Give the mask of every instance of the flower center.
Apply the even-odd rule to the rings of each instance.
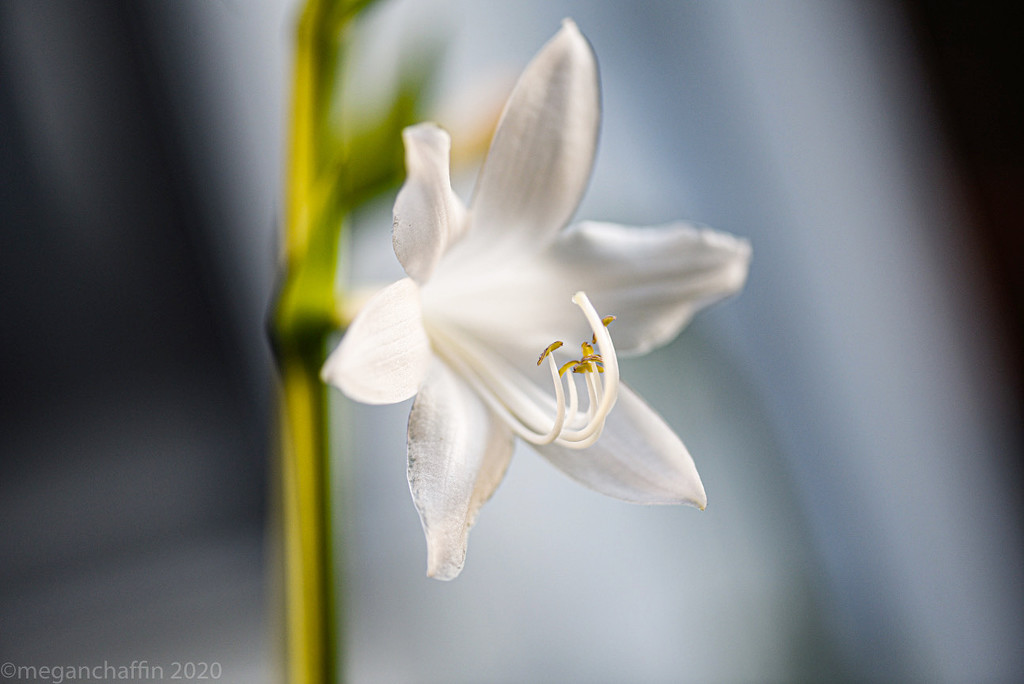
[[[591,342],[581,343],[581,357],[558,365],[553,353],[564,345],[557,341],[545,348],[537,362],[538,367],[547,359],[554,390],[554,399],[488,349],[484,350],[472,340],[451,329],[430,329],[438,353],[471,384],[492,411],[504,420],[520,438],[534,445],[555,444],[570,448],[581,449],[592,445],[600,435],[607,417],[616,402],[619,379],[618,366],[614,346],[607,328],[615,316],[600,317],[583,291],[575,293],[572,300],[582,311],[593,333]],[[581,412],[577,379],[586,385],[587,409]]]

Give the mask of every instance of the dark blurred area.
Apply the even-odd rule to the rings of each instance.
[[[157,5],[134,2],[14,2],[0,3],[0,390],[0,659],[23,663],[86,662],[150,656],[154,642],[167,644],[170,659],[224,659],[224,635],[201,641],[249,622],[242,633],[263,638],[263,556],[270,379],[259,319],[238,323],[240,306],[231,300],[226,256],[218,251],[218,194],[232,190],[186,153],[197,134],[180,113],[193,92],[174,89],[166,71],[187,66],[167,62],[164,55],[189,51],[192,38],[164,18]],[[273,231],[272,214],[264,225],[250,226],[255,235]],[[259,286],[255,273],[243,287]],[[252,269],[270,271],[270,260]]]
[[[261,318],[274,268],[268,243],[276,216],[267,209],[255,223],[231,208],[252,189],[220,174],[219,155],[252,154],[229,144],[209,146],[202,111],[252,106],[243,90],[210,91],[221,64],[196,59],[209,35],[190,22],[196,3],[0,1],[0,488],[0,660],[29,663],[138,659],[236,660],[222,681],[258,681],[266,676],[267,623],[265,536],[272,374]],[[905,0],[976,224],[970,234],[983,253],[1017,393],[1021,397],[1024,298],[1022,88],[1021,29],[1003,3]],[[231,241],[249,230],[255,247],[240,255]],[[279,158],[259,161],[272,168]]]
[[[977,3],[964,0],[904,0],[920,51],[956,166],[974,230],[970,231],[984,262],[984,273],[1001,318],[1005,357],[1013,363],[1010,373],[1020,401],[1024,372],[1024,236],[1024,88],[1024,26],[1014,5],[1004,2]]]

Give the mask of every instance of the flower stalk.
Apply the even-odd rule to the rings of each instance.
[[[345,199],[327,192],[335,184],[328,160],[333,149],[330,112],[344,26],[364,3],[308,0],[297,25],[290,122],[283,248],[283,275],[271,322],[271,335],[280,375],[279,408],[280,510],[284,557],[285,627],[285,657],[287,681],[297,684],[324,684],[337,681],[343,665],[340,654],[342,608],[335,587],[339,580],[333,551],[332,506],[326,392],[318,377],[327,335],[338,328],[336,280],[340,226],[347,211]]]
[[[285,643],[288,681],[298,684],[317,684],[336,681],[336,674],[340,667],[335,646],[339,638],[337,617],[339,609],[334,590],[330,493],[326,485],[329,481],[328,472],[325,396],[313,361],[299,356],[288,355],[281,360],[280,370],[282,381],[280,404],[282,515],[285,561],[286,636]]]
[[[327,337],[343,328],[344,294],[339,291],[339,249],[350,212],[363,201],[400,181],[402,174],[399,131],[417,115],[417,104],[430,73],[430,60],[400,86],[391,103],[388,116],[369,130],[343,130],[339,123],[340,73],[352,20],[376,0],[307,0],[297,23],[290,111],[280,285],[270,314],[269,331],[280,378],[278,397],[279,460],[278,465],[280,531],[283,536],[285,609],[284,627],[287,680],[293,684],[326,684],[343,678],[343,579],[333,523],[339,502],[332,498],[327,390],[318,376],[326,356]]]
[[[320,162],[316,136],[325,129],[330,93],[328,89],[338,43],[323,31],[331,3],[309,0],[299,20],[295,52],[287,176],[283,250],[284,273],[271,324],[271,334],[280,375],[279,404],[280,513],[284,558],[285,630],[284,645],[287,680],[293,684],[323,684],[336,681],[341,664],[337,656],[339,606],[335,604],[328,448],[325,392],[317,377],[326,335],[335,325],[335,278],[338,232],[325,226],[324,202],[317,197],[316,187]]]

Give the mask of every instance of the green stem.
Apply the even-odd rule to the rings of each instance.
[[[288,355],[281,362],[282,389],[281,406],[283,517],[286,575],[288,680],[294,684],[323,684],[336,681],[341,665],[336,646],[339,637],[336,617],[342,608],[335,604],[334,579],[332,564],[331,500],[326,425],[326,393],[318,375],[320,365],[317,359]]]
[[[335,287],[338,239],[342,213],[320,193],[323,148],[330,137],[329,108],[337,65],[340,26],[336,19],[338,5],[326,0],[308,0],[297,27],[286,196],[283,255],[284,273],[270,328],[281,379],[279,397],[281,521],[283,537],[285,588],[285,644],[287,679],[292,684],[333,684],[343,670],[338,646],[341,641],[341,606],[336,604],[334,561],[332,554],[330,467],[328,447],[326,389],[319,378],[327,335],[338,327]]]
[[[414,100],[395,102],[393,117],[384,122],[382,140],[356,152],[359,163],[353,163],[352,150],[347,149],[332,111],[344,49],[344,36],[353,18],[375,0],[307,0],[297,25],[290,124],[281,283],[269,328],[280,374],[279,400],[281,520],[283,537],[286,611],[285,646],[288,680],[292,684],[334,684],[342,673],[343,613],[335,586],[342,586],[342,572],[333,555],[331,479],[327,423],[327,389],[319,378],[328,336],[341,327],[339,297],[336,293],[340,233],[351,209],[370,192],[395,181],[402,171],[398,130],[411,115]]]
[[[342,640],[343,608],[336,600],[335,586],[342,583],[341,570],[336,571],[332,548],[332,502],[327,413],[327,388],[318,377],[325,358],[326,336],[339,327],[333,296],[339,229],[314,231],[308,255],[286,277],[274,315],[273,336],[281,383],[279,396],[281,447],[282,520],[285,556],[287,680],[293,684],[327,684],[336,682],[343,667],[339,646]]]

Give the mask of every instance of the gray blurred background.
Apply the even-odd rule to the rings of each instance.
[[[624,375],[681,435],[696,459],[709,495],[708,510],[631,507],[586,491],[523,448],[471,536],[466,571],[452,584],[425,579],[425,544],[405,480],[404,425],[409,407],[357,407],[336,396],[338,471],[346,473],[338,525],[347,571],[349,678],[356,682],[559,682],[1018,681],[1024,671],[1024,564],[1021,529],[1022,238],[1021,29],[999,3],[923,2],[493,2],[384,1],[367,21],[362,79],[386,83],[396,55],[440,34],[450,43],[436,97],[438,117],[458,138],[458,104],[508,82],[569,15],[593,42],[601,67],[605,114],[596,172],[578,217],[643,224],[686,217],[751,239],[755,255],[746,291],[702,315],[668,348],[622,365]],[[26,665],[219,662],[227,683],[279,680],[273,537],[268,531],[274,377],[262,323],[274,283],[288,64],[295,7],[292,2],[3,2],[0,14],[0,661]],[[390,275],[388,198],[360,218],[356,270],[368,278]]]

